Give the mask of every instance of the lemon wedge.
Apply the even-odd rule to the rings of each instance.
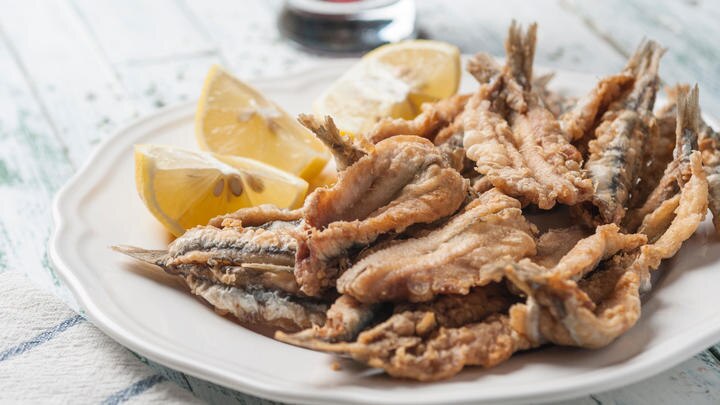
[[[273,102],[265,98],[255,90],[216,65],[211,67],[206,77],[195,116],[196,138],[199,145],[202,149],[218,154],[248,157],[268,164],[308,180],[320,173],[330,158],[329,153],[321,142],[310,132]]]
[[[151,213],[175,236],[180,236],[185,230],[195,226],[206,224],[212,217],[237,210],[241,208],[263,204],[272,204],[284,208],[295,208],[301,205],[308,188],[308,183],[302,179],[263,163],[242,157],[218,155],[206,152],[197,152],[169,146],[147,145],[136,145],[134,151],[136,184],[139,195]]]
[[[361,60],[338,79],[313,104],[314,113],[321,116],[328,115],[333,117],[337,126],[343,133],[358,134],[369,130],[379,119],[387,117],[411,119],[419,113],[421,104],[448,97],[456,93],[459,85],[461,73],[460,53],[457,47],[440,41],[412,40],[382,46],[366,54]]]

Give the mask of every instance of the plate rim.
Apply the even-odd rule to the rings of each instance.
[[[600,380],[593,378],[593,371],[580,374],[583,378],[573,384],[553,385],[549,389],[519,390],[511,396],[478,396],[476,391],[440,400],[433,397],[403,399],[395,397],[389,400],[368,395],[364,398],[338,393],[329,393],[316,390],[301,390],[280,386],[270,386],[236,370],[232,376],[225,376],[222,371],[196,360],[183,356],[134,334],[133,329],[115,320],[95,303],[90,292],[63,257],[62,248],[63,235],[73,234],[64,213],[73,212],[66,207],[73,200],[73,191],[79,191],[74,196],[88,195],[92,187],[78,185],[81,179],[105,156],[112,153],[115,145],[123,141],[122,135],[144,125],[160,122],[168,123],[183,118],[194,110],[195,100],[167,107],[141,117],[115,131],[98,145],[85,161],[55,195],[52,206],[53,229],[48,243],[50,260],[58,276],[73,295],[82,311],[94,325],[123,346],[161,364],[197,377],[247,394],[278,401],[333,404],[339,402],[357,404],[369,403],[408,404],[501,402],[506,403],[524,403],[528,401],[551,401],[571,398],[592,393],[600,386],[605,391],[634,383],[671,368],[720,340],[720,312],[693,328],[687,329],[677,336],[650,349],[654,355],[623,367],[611,375],[600,375]],[[251,80],[253,86],[280,87],[297,86],[298,81],[339,72],[358,59],[344,58],[325,62],[296,73],[278,78],[263,78]],[[589,78],[593,74],[581,73],[569,70],[553,69],[565,75]],[[674,340],[682,340],[686,344],[667,347]],[[564,382],[570,382],[580,377],[572,377]]]

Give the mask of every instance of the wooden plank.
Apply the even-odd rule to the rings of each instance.
[[[699,354],[676,367],[644,381],[615,390],[561,403],[558,405],[639,404],[720,404],[720,366],[717,360],[705,351],[704,353]]]
[[[629,2],[617,0],[598,2],[562,1],[564,7],[576,14],[590,27],[607,40],[623,50],[626,54],[630,54],[644,37],[655,39],[669,49],[661,63],[661,76],[667,83],[684,82],[696,82],[700,84],[701,103],[707,112],[716,115],[720,114],[720,51],[717,45],[717,39],[720,35],[717,14],[717,2],[659,2],[648,0]]]
[[[0,25],[16,51],[20,62],[33,82],[37,94],[60,138],[65,143],[71,162],[78,164],[84,161],[90,149],[116,127],[138,115],[128,98],[127,93],[118,80],[116,74],[107,64],[76,14],[65,1],[55,0],[46,1],[34,0],[23,2],[22,6],[7,0],[0,0]]]
[[[196,17],[197,22],[219,47],[222,53],[222,58],[233,72],[244,78],[280,76],[292,72],[300,71],[309,68],[319,61],[317,57],[297,49],[282,38],[276,27],[278,2],[239,2],[232,0],[187,0],[185,3],[189,12]]]
[[[157,62],[149,64],[135,63],[116,67],[124,85],[128,90],[133,101],[142,114],[148,113],[166,106],[184,102],[197,100],[209,67],[213,64],[223,63],[218,56],[212,55],[202,55],[185,59],[181,59],[164,62]]]
[[[12,270],[26,273],[31,280],[44,289],[59,295],[68,302],[73,302],[67,290],[61,288],[49,265],[47,255],[47,241],[52,223],[50,216],[50,207],[53,194],[71,173],[73,168],[65,154],[64,147],[55,136],[54,130],[37,100],[24,72],[16,62],[13,53],[4,36],[0,32],[0,95],[0,149],[0,199],[2,206],[0,213],[0,271]]]
[[[216,48],[208,39],[188,18],[184,11],[177,4],[175,0],[155,0],[151,1],[135,0],[128,0],[120,2],[111,0],[71,0],[77,13],[87,26],[112,64],[155,61],[166,61],[179,57],[195,56],[199,54],[213,54]]]
[[[509,25],[513,19],[527,25],[532,22],[538,22],[538,42],[535,63],[554,68],[602,74],[617,71],[624,63],[624,58],[608,45],[598,41],[596,35],[591,31],[572,13],[558,5],[556,1],[546,0],[529,2],[517,0],[498,2],[479,2],[471,0],[454,0],[451,8],[446,1],[438,0],[418,1],[418,24],[423,35],[432,39],[438,39],[457,44],[465,53],[486,52],[500,56],[504,55],[504,42]]]
[[[149,2],[137,0],[123,2],[109,1],[73,0],[72,4],[96,42],[101,52],[111,64],[141,114],[148,113],[162,107],[197,98],[206,72],[212,63],[221,63],[216,51],[216,47],[200,29],[184,7],[173,0],[165,0]]]

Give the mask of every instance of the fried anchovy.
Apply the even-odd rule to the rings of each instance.
[[[396,305],[394,312],[399,313],[407,311],[420,311],[433,313],[439,326],[455,328],[471,323],[480,322],[491,314],[505,312],[509,307],[520,299],[517,295],[511,293],[504,282],[499,282],[473,288],[465,295],[455,294],[439,295],[431,301],[419,303],[401,303]]]
[[[239,228],[230,227],[221,229],[209,226],[192,228],[169,245],[167,261],[163,264],[168,268],[182,264],[199,264],[240,265],[246,263],[259,263],[293,267],[296,248],[296,243],[293,233],[301,222],[274,221],[257,227]]]
[[[570,109],[560,116],[559,121],[562,129],[567,138],[572,141],[578,141],[591,135],[600,119],[607,110],[611,104],[619,99],[627,93],[633,85],[635,78],[629,74],[624,72],[619,74],[613,75],[602,79],[597,84],[589,93],[582,98]]]
[[[655,210],[666,200],[677,194],[680,188],[691,174],[690,157],[698,148],[698,140],[700,121],[698,90],[696,86],[688,95],[686,88],[680,90],[677,103],[676,136],[675,146],[673,152],[674,160],[667,165],[663,175],[655,188],[640,207],[631,211],[627,217],[625,227],[631,230],[636,229],[646,216]]]
[[[450,124],[463,110],[469,96],[465,94],[460,94],[432,103],[424,103],[421,107],[422,111],[418,116],[411,120],[407,120],[399,118],[386,118],[379,121],[365,137],[372,143],[377,143],[392,136],[401,135],[416,135],[433,141],[439,131]]]
[[[466,158],[464,149],[462,145],[463,133],[462,126],[459,118],[465,107],[470,95],[466,94],[452,96],[434,103],[423,103],[422,112],[415,118],[411,120],[386,118],[378,122],[370,133],[365,136],[370,142],[375,143],[393,136],[402,135],[415,135],[431,140],[447,158],[452,167],[463,174],[473,169],[472,163]]]
[[[338,181],[333,187],[318,189],[307,198],[303,209],[306,225],[302,234],[298,239],[295,274],[303,292],[309,295],[319,295],[324,290],[333,286],[337,277],[342,270],[339,260],[347,257],[352,249],[366,247],[382,235],[402,232],[413,224],[434,222],[451,215],[458,209],[467,196],[467,183],[458,172],[450,168],[447,161],[434,145],[426,139],[414,136],[394,136],[378,143],[372,152],[341,173]]]
[[[292,331],[308,328],[324,323],[327,305],[319,301],[293,296],[278,291],[266,290],[258,287],[244,288],[230,287],[192,276],[183,278],[193,294],[200,296],[215,308],[216,312],[221,314],[230,313],[242,322],[266,325]]]
[[[699,123],[698,143],[703,159],[703,166],[706,172],[709,189],[709,207],[713,215],[713,221],[716,231],[720,233],[720,134],[702,120],[698,105]],[[680,93],[686,94],[691,91],[689,85],[683,84],[679,84],[665,89],[671,101],[658,112],[658,125],[660,133],[672,133],[674,141],[676,132],[677,120],[677,100]],[[651,172],[652,168],[648,168],[648,172]],[[660,149],[656,146],[653,150]]]
[[[692,236],[697,228],[704,219],[708,208],[708,183],[705,172],[702,166],[702,158],[700,152],[694,151],[689,156],[689,179],[683,182],[679,200],[676,209],[671,212],[667,209],[663,210],[673,217],[672,221],[664,221],[670,224],[664,232],[655,232],[660,235],[654,243],[641,247],[639,261],[635,265],[639,268],[645,287],[649,281],[648,271],[657,269],[661,261],[675,255],[680,248],[683,242]]]
[[[709,188],[709,207],[713,215],[713,223],[717,233],[720,233],[720,134],[711,127],[700,118],[699,146],[703,157],[703,165],[706,171]]]
[[[669,200],[648,217],[655,222],[655,226],[644,228],[653,242],[637,249],[617,254],[605,262],[586,279],[578,281],[571,278],[564,278],[561,273],[553,271],[545,273],[535,271],[527,266],[516,266],[508,274],[514,284],[528,295],[527,303],[514,305],[510,310],[512,327],[536,344],[548,341],[557,344],[593,348],[604,347],[634,325],[640,317],[640,294],[650,288],[650,272],[658,268],[662,260],[674,256],[683,243],[693,234],[704,218],[707,209],[708,187],[699,152],[694,152],[689,156],[691,174],[677,199]]]
[[[477,289],[466,296],[440,296],[433,302],[416,305],[404,305],[386,321],[361,333],[355,342],[330,343],[321,341],[301,342],[301,346],[328,352],[348,354],[356,360],[373,367],[383,368],[389,375],[424,381],[433,381],[448,378],[458,373],[464,366],[475,365],[492,367],[506,360],[516,351],[530,348],[530,343],[511,328],[507,316],[498,314],[507,310],[512,301],[503,289],[495,285]],[[284,340],[286,335],[277,333],[279,339]]]
[[[382,305],[372,304],[363,304],[348,295],[341,295],[331,306],[326,315],[326,322],[321,326],[315,326],[293,334],[288,334],[281,332],[276,333],[275,338],[281,341],[288,343],[313,349],[320,342],[341,342],[354,340],[360,332],[368,326],[382,311]]]
[[[543,209],[550,209],[558,202],[571,205],[588,199],[592,194],[592,183],[580,172],[582,158],[576,148],[568,142],[552,112],[545,108],[531,88],[533,62],[536,34],[534,24],[524,34],[518,24],[512,24],[506,44],[507,62],[500,75],[495,75],[495,68],[489,61],[489,57],[476,57],[471,65],[479,78],[488,80],[469,101],[462,115],[464,134],[463,144],[468,158],[476,163],[476,170],[502,191],[525,202],[531,202]]]
[[[484,177],[476,172],[474,162],[468,158],[464,146],[465,129],[463,113],[471,96],[467,95],[463,97],[462,108],[457,110],[453,120],[447,125],[441,128],[435,135],[433,139],[434,143],[449,161],[451,166],[465,177],[471,179]],[[478,54],[468,62],[467,70],[476,77],[481,84],[486,84],[492,80],[499,78],[500,74],[500,70],[495,61],[491,56],[483,54]],[[491,187],[488,187],[482,191],[485,191]],[[499,83],[496,79],[494,83]]]
[[[642,160],[643,164],[627,205],[630,210],[635,210],[642,206],[651,194],[657,187],[667,167],[674,160],[673,153],[676,143],[677,93],[685,89],[685,93],[689,92],[689,87],[684,85],[679,85],[672,87],[666,87],[665,90],[671,100],[657,111],[655,115],[656,129],[650,128],[643,150]],[[629,221],[631,215],[627,215],[625,221]],[[632,227],[626,228],[631,230],[636,229]],[[676,187],[675,192],[680,191]]]
[[[221,313],[230,313],[241,321],[267,325],[293,331],[324,323],[327,304],[319,300],[302,296],[294,276],[294,264],[297,245],[295,235],[301,221],[279,221],[275,218],[291,219],[296,217],[296,213],[268,207],[254,207],[214,220],[214,222],[229,225],[224,228],[209,226],[192,228],[169,245],[168,250],[148,250],[127,246],[115,246],[115,250],[147,263],[158,266],[168,273],[178,276],[183,280],[193,293],[203,298]],[[242,227],[241,223],[259,224],[254,227]],[[262,217],[270,221],[262,224]]]
[[[637,292],[641,283],[637,276],[627,273],[625,277],[613,287],[615,295],[606,299],[605,304],[611,308],[617,306],[618,310],[606,311],[598,307],[578,285],[576,281],[529,275],[520,267],[515,267],[516,272],[512,278],[514,284],[522,289],[529,297],[526,304],[518,304],[510,309],[510,314],[513,321],[512,326],[524,335],[533,337],[532,341],[536,344],[551,342],[559,345],[598,348],[605,346],[633,325],[639,317],[640,309],[640,300]]]
[[[421,238],[405,240],[367,256],[348,269],[337,281],[338,291],[352,296],[361,302],[370,303],[386,301],[399,302],[403,301],[418,302],[427,301],[439,294],[467,294],[472,287],[485,285],[502,278],[502,272],[482,270],[485,265],[501,258],[516,260],[535,254],[534,228],[522,215],[519,202],[494,189],[484,194],[470,204],[463,213],[457,215],[445,225]]]
[[[189,252],[173,257],[167,251],[142,249],[126,246],[114,246],[115,250],[142,261],[159,266],[169,273],[181,277],[192,293],[201,297],[215,308],[216,312],[223,314],[230,313],[241,321],[280,328],[291,331],[308,328],[314,325],[324,323],[327,305],[321,301],[293,295],[298,289],[292,273],[292,267],[262,263],[250,263],[235,266],[215,264],[213,258],[207,263],[191,263],[195,260],[206,260]],[[238,256],[234,255],[232,260],[236,260]]]
[[[210,220],[208,224],[217,228],[230,227],[255,227],[274,223],[277,221],[289,222],[294,221],[299,221],[302,217],[302,210],[293,210],[281,209],[273,205],[268,204],[258,205],[258,206],[243,208],[235,212],[216,217]]]
[[[591,203],[599,210],[597,217],[592,219],[592,223],[620,223],[624,216],[631,189],[642,165],[641,154],[650,129],[654,126],[652,113],[658,81],[657,71],[659,60],[664,51],[659,45],[652,41],[647,41],[640,46],[629,62],[625,70],[635,77],[633,88],[626,98],[613,104],[603,117],[595,132],[595,138],[589,142],[589,158],[584,164],[595,190]]]

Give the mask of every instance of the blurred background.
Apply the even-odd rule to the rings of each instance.
[[[73,300],[53,275],[45,249],[51,225],[50,210],[53,195],[87,158],[94,146],[119,128],[162,107],[196,100],[209,67],[218,62],[243,79],[282,76],[306,70],[328,59],[362,54],[364,49],[384,41],[413,37],[446,41],[458,45],[464,54],[485,51],[501,57],[507,28],[511,20],[539,23],[538,65],[601,75],[618,71],[642,38],[653,38],[670,49],[661,62],[661,76],[665,82],[699,82],[702,105],[706,113],[720,115],[720,0],[636,1],[615,0],[595,1],[559,0],[522,1],[430,0],[371,0],[360,6],[352,1],[334,1],[330,8],[311,0],[151,0],[32,0],[24,1],[0,0],[0,221],[0,273],[11,270],[25,272],[33,282],[71,304]],[[601,398],[611,402],[636,399],[652,393],[659,399],[676,398],[696,402],[710,398],[701,392],[707,384],[720,384],[720,372],[687,376],[690,370],[718,366],[709,351],[680,367],[638,387],[624,389]],[[248,401],[243,397],[218,387],[195,385],[208,391],[200,396]],[[165,378],[174,379],[171,371],[158,368]],[[692,396],[689,387],[695,387],[699,396]]]

